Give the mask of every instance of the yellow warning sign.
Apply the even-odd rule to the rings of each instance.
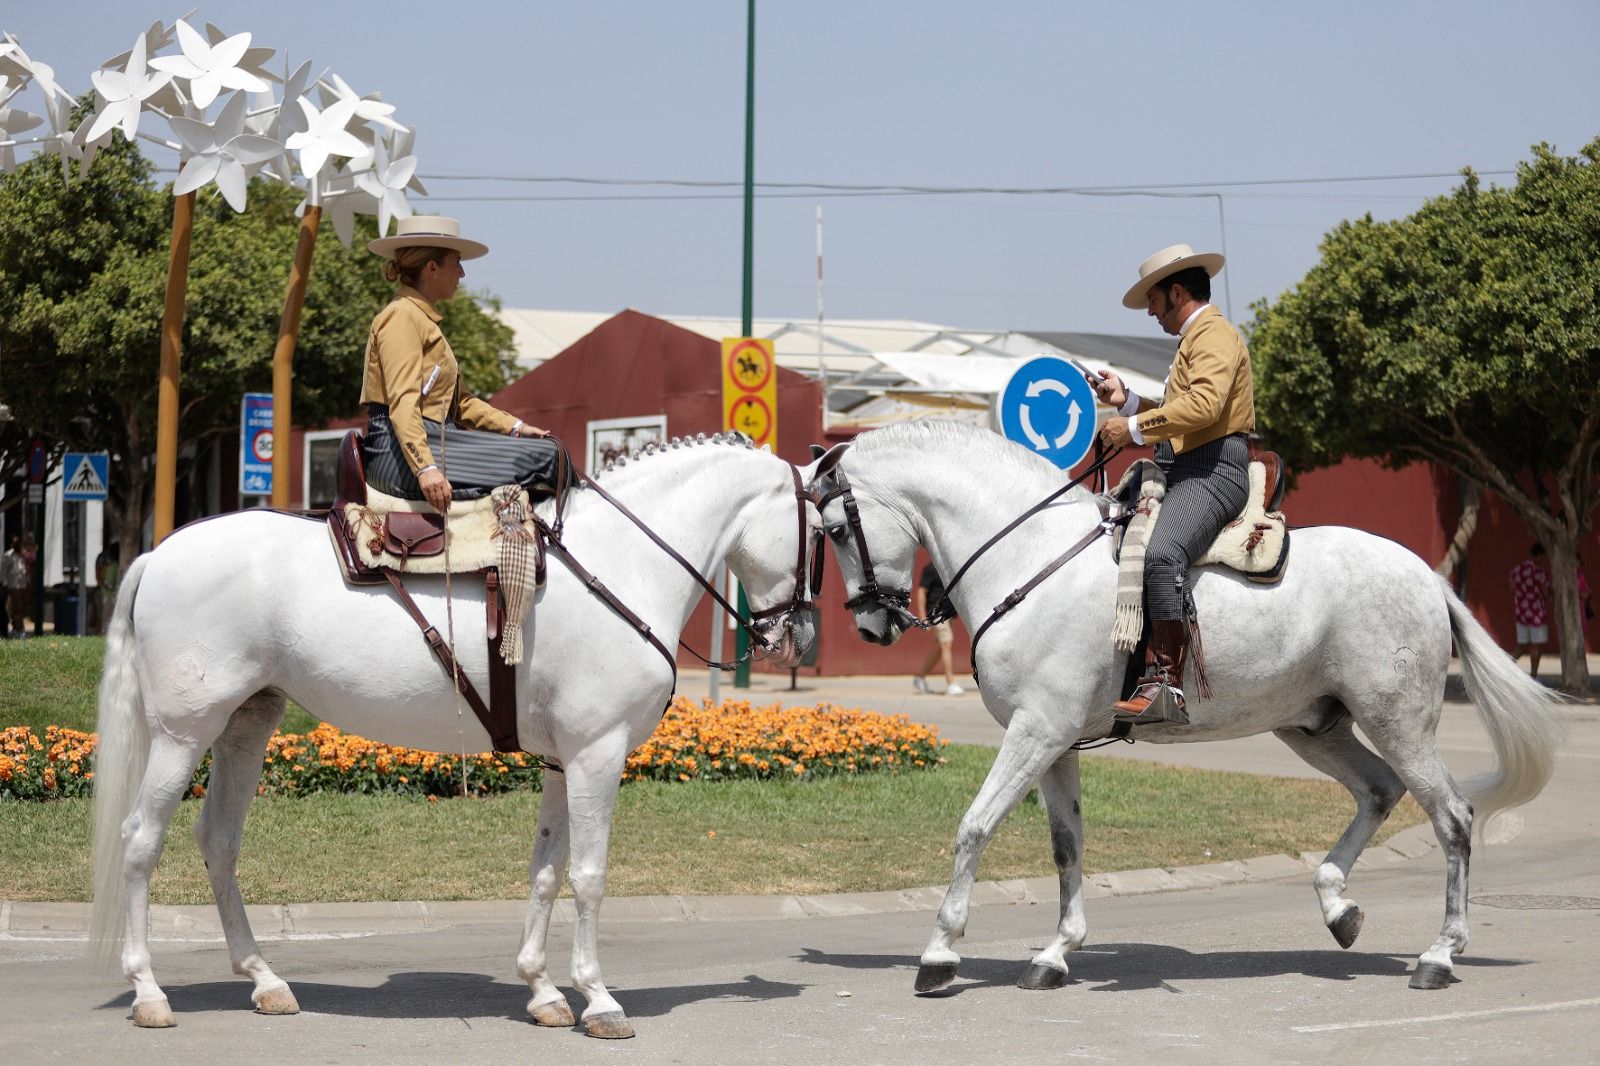
[[[733,337],[722,339],[724,428],[746,433],[759,445],[770,445],[775,451],[777,444],[777,413],[776,368],[773,344],[770,339]]]

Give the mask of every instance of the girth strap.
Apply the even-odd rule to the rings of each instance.
[[[458,680],[459,690],[491,738],[493,750],[497,752],[515,752],[523,750],[518,743],[514,702],[514,687],[508,686],[507,694],[498,699],[493,682],[494,662],[498,657],[491,648],[490,658],[492,711],[486,706],[464,671],[458,669],[447,642],[421,612],[394,570],[384,568],[383,574],[422,633],[429,646],[445,668],[447,675]],[[492,585],[489,590],[491,604],[498,601],[498,585]],[[499,614],[497,607],[490,607],[492,620]],[[514,670],[511,679],[514,685]]]

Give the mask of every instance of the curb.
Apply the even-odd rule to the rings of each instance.
[[[505,901],[417,901],[248,905],[245,909],[255,935],[261,940],[312,939],[424,932],[461,926],[498,924],[520,926],[526,916],[526,900]],[[936,910],[944,900],[944,885],[890,891],[798,896],[623,896],[606,898],[604,910],[607,921],[713,922],[811,919]],[[1212,864],[1091,874],[1083,879],[1084,899],[1202,889],[1302,876],[1321,865],[1325,852],[1303,852],[1299,858],[1278,854]],[[0,939],[87,939],[91,904],[66,902],[0,902]],[[222,940],[223,931],[215,906],[154,905],[150,909],[150,937],[154,940]],[[1054,875],[1035,878],[977,882],[972,893],[973,906],[1036,905],[1058,900],[1058,880]],[[1357,869],[1382,869],[1427,855],[1437,848],[1431,825],[1423,822],[1365,850],[1355,864]],[[572,925],[576,906],[569,897],[556,900],[551,924]]]

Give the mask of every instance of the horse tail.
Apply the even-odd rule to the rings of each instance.
[[[148,758],[149,734],[135,665],[136,641],[131,612],[148,556],[140,556],[128,568],[117,595],[108,631],[98,701],[97,744],[94,765],[93,796],[93,899],[90,940],[92,953],[105,960],[116,955],[124,932],[126,888],[123,876],[124,842],[122,828],[144,776]]]
[[[1474,702],[1494,749],[1498,766],[1492,771],[1463,783],[1463,791],[1473,804],[1480,836],[1495,816],[1535,798],[1550,780],[1563,730],[1552,710],[1566,699],[1539,684],[1504,653],[1444,579],[1440,578],[1460,659],[1467,696]]]

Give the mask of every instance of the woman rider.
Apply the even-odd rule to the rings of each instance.
[[[420,215],[399,220],[396,235],[369,242],[369,250],[385,258],[384,277],[400,284],[392,301],[374,317],[369,337],[360,402],[368,407],[368,425],[363,455],[368,483],[381,492],[406,499],[423,499],[442,513],[453,499],[469,500],[484,497],[498,485],[523,484],[534,500],[554,494],[563,457],[559,444],[543,429],[531,426],[474,396],[462,386],[457,360],[440,327],[439,303],[452,297],[464,275],[461,260],[481,257],[489,251],[484,244],[461,237],[455,218]]]

